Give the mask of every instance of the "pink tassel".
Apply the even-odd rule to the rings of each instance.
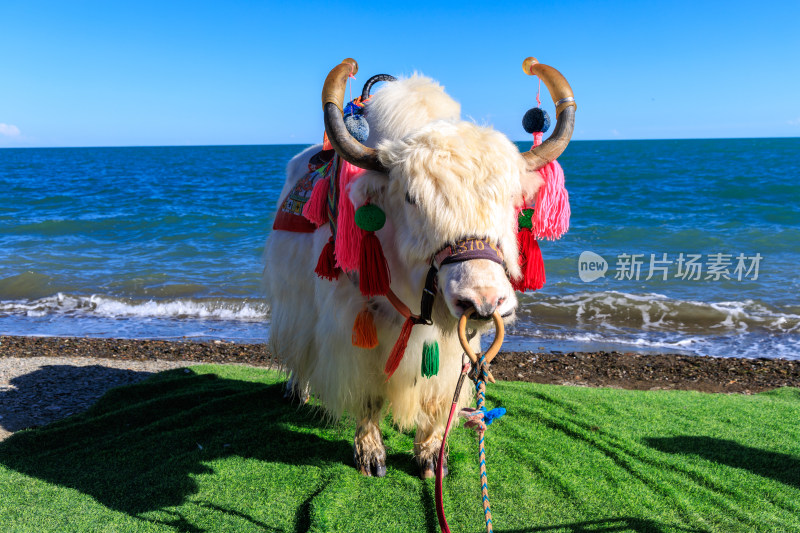
[[[328,222],[327,203],[328,192],[330,185],[330,179],[327,177],[320,180],[315,184],[310,198],[304,207],[302,213],[304,217],[318,227],[323,225]]]
[[[565,187],[565,179],[563,170],[557,161],[553,161],[542,167],[539,171],[544,181],[544,185],[540,189],[537,194],[535,210],[532,220],[533,224],[533,234],[536,239],[547,239],[554,240],[559,238],[569,230],[570,209],[568,192]]]
[[[414,323],[413,319],[409,317],[405,321],[402,327],[400,335],[392,350],[385,366],[384,372],[387,374],[386,381],[390,379],[402,360],[407,346]]]
[[[359,253],[361,242],[365,232],[355,225],[355,209],[349,197],[350,187],[365,171],[355,166],[346,161],[342,161],[340,166],[339,183],[339,190],[336,243],[335,250],[337,265],[346,271],[356,271],[359,266]]]

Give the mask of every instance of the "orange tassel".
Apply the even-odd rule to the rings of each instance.
[[[333,236],[329,240],[325,245],[320,255],[315,271],[318,276],[332,281],[338,278],[340,271],[335,265],[334,246]]]
[[[303,208],[302,214],[308,220],[313,223],[318,227],[328,222],[327,202],[330,185],[330,178],[327,177],[320,180],[315,184],[310,198]]]
[[[358,314],[355,320],[352,333],[352,345],[359,347],[369,349],[375,348],[378,344],[377,333],[372,313],[365,307]]]
[[[325,132],[323,138],[323,145],[322,150],[324,151],[333,149],[332,144],[331,144],[327,135],[327,132]]]
[[[520,264],[523,276],[519,281],[512,282],[514,289],[521,292],[528,290],[538,290],[542,288],[546,281],[545,269],[540,248],[530,228],[520,228],[518,234],[519,256]]]
[[[386,381],[390,379],[402,360],[409,340],[412,328],[415,324],[412,318],[407,318],[402,327],[400,335],[392,350],[385,366],[384,372],[387,374]]]
[[[382,250],[380,242],[373,232],[367,232],[361,240],[359,263],[359,287],[362,294],[366,296],[386,295],[390,287],[390,275],[388,265]]]

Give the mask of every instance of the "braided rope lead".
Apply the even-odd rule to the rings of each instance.
[[[477,396],[477,408],[464,408],[459,413],[459,417],[466,419],[465,427],[473,429],[478,433],[479,443],[479,465],[481,481],[481,492],[486,528],[489,533],[493,532],[492,518],[488,492],[488,476],[486,466],[485,439],[485,433],[488,425],[506,413],[505,408],[501,407],[486,411],[485,402],[485,396],[486,380],[489,375],[486,355],[481,355],[475,364],[475,370],[472,374],[476,386]]]
[[[465,408],[460,410],[458,417],[466,419],[465,427],[474,429],[478,432],[482,503],[483,503],[486,528],[488,533],[493,533],[492,517],[488,493],[488,480],[485,456],[485,432],[488,425],[505,414],[505,408],[500,407],[487,411],[485,407],[485,388],[487,380],[494,381],[487,367],[500,350],[504,336],[504,328],[502,318],[496,309],[493,315],[496,331],[495,339],[487,352],[478,356],[473,352],[466,335],[466,324],[468,317],[475,312],[474,307],[464,312],[459,321],[458,328],[459,340],[464,350],[465,360],[457,385],[444,433],[440,451],[436,477],[436,504],[437,516],[442,533],[451,533],[444,514],[442,483],[443,474],[442,469],[446,441],[458,400],[461,387],[471,366],[474,371],[469,376],[475,381],[477,393],[477,408]]]
[[[491,511],[488,492],[488,479],[486,467],[485,447],[484,440],[486,425],[482,419],[478,428],[479,442],[479,458],[481,485],[482,500],[483,504],[486,527],[488,533],[493,532]],[[485,383],[487,376],[485,354],[479,355],[479,363],[478,376],[476,384],[477,392],[477,410],[485,414]]]

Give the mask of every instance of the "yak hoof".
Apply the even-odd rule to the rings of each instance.
[[[386,476],[387,469],[385,464],[385,460],[378,458],[369,459],[360,457],[357,454],[354,458],[355,465],[356,467],[362,475],[370,477],[377,477],[381,478]]]
[[[382,439],[380,429],[378,424],[368,417],[364,419],[357,426],[355,436],[353,443],[353,455],[356,468],[365,476],[384,477],[386,474],[386,452]],[[373,411],[380,413],[379,408]]]
[[[307,404],[311,396],[306,389],[298,385],[298,383],[292,378],[290,378],[285,387],[283,398],[286,401],[290,403],[297,403],[301,405]]]
[[[305,405],[310,399],[309,395],[300,393],[300,395],[292,391],[287,389],[283,396],[284,401],[291,404],[297,403],[299,405]]]
[[[436,475],[437,465],[438,461],[438,457],[434,458],[430,458],[420,465],[420,479],[427,479],[434,478]],[[446,477],[448,475],[449,471],[447,463],[447,457],[444,458],[442,472],[443,470],[443,477]]]

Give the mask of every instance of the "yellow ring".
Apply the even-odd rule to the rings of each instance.
[[[504,326],[502,318],[497,309],[491,314],[495,325],[496,334],[495,338],[485,355],[486,363],[490,363],[500,350],[504,339]],[[473,363],[478,363],[478,357],[471,348],[466,337],[466,326],[468,318],[472,316],[476,311],[474,307],[470,307],[462,315],[459,320],[458,327],[458,332],[459,340],[464,351]]]

